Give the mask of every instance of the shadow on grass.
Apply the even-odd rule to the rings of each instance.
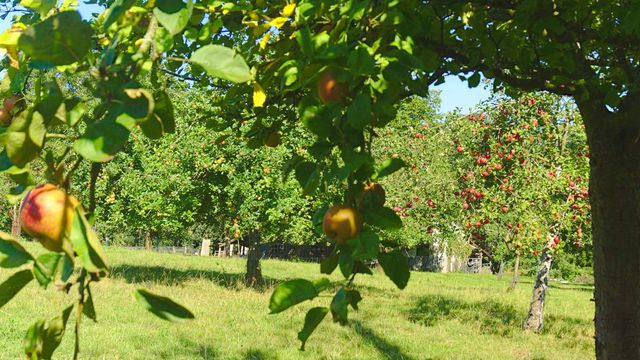
[[[585,284],[567,283],[566,284],[554,282],[550,282],[548,286],[553,289],[569,290],[573,290],[589,292],[593,292],[594,290],[594,286],[589,284]]]
[[[377,335],[369,328],[365,326],[359,321],[351,321],[353,327],[356,333],[362,337],[365,342],[375,347],[378,352],[386,358],[390,359],[407,360],[413,360],[413,357],[406,354],[396,345],[391,344],[386,340]]]
[[[277,358],[276,356],[270,355],[260,350],[251,349],[244,354],[243,360],[276,360]]]
[[[519,329],[523,319],[513,306],[502,304],[494,300],[487,300],[480,302],[464,302],[460,300],[452,298],[439,296],[428,296],[420,298],[410,312],[408,317],[410,321],[429,327],[435,325],[444,320],[458,319],[460,322],[479,327],[482,333],[493,334],[504,336],[510,335],[515,330]]]
[[[199,343],[190,338],[180,338],[180,347],[173,350],[162,350],[152,354],[145,354],[151,356],[155,359],[173,359],[179,356],[188,356],[189,359],[214,360],[219,359],[220,357],[217,351],[213,347]]]
[[[465,302],[454,298],[430,295],[420,298],[408,314],[408,320],[428,327],[434,326],[443,321],[456,319],[467,326],[478,328],[481,333],[504,336],[510,336],[522,331],[522,325],[527,311],[518,312],[512,305],[503,304],[493,299],[476,302]],[[546,314],[542,334],[550,334],[558,338],[585,337],[589,338],[592,328],[591,322],[579,318]]]
[[[175,286],[194,279],[202,279],[230,289],[247,289],[243,282],[244,278],[244,273],[228,273],[209,270],[200,270],[194,269],[184,270],[169,268],[158,266],[144,266],[125,264],[111,267],[110,277],[114,279],[121,279],[129,283],[143,283],[147,282],[169,286]],[[255,288],[255,290],[262,291],[277,284],[279,280],[266,278],[264,287]]]

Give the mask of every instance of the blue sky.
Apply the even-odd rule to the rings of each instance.
[[[435,87],[433,89],[441,91],[441,112],[446,112],[454,110],[456,108],[460,108],[462,112],[465,112],[490,96],[490,91],[484,88],[484,84],[481,82],[480,86],[472,89],[468,88],[467,83],[462,81],[456,76],[449,76],[445,78],[445,83]]]
[[[482,82],[479,87],[473,89],[469,89],[466,83],[461,81],[457,76],[447,76],[445,83],[433,88],[441,91],[441,112],[446,112],[454,110],[456,108],[460,108],[464,113],[483,100],[489,98],[489,91],[483,87]],[[79,10],[84,18],[90,18],[92,13],[101,11],[101,8],[95,5],[80,5]],[[9,27],[10,21],[4,20],[0,20],[0,32]]]

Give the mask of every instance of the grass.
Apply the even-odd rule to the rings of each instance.
[[[343,327],[325,320],[311,337],[304,352],[298,350],[297,332],[301,328],[306,311],[313,306],[328,305],[331,299],[329,294],[276,315],[268,315],[267,308],[271,287],[262,292],[245,288],[241,283],[245,260],[149,253],[119,249],[108,249],[112,267],[111,276],[93,287],[93,293],[98,316],[97,325],[84,319],[81,334],[81,359],[564,359],[594,359],[592,287],[552,283],[548,294],[545,328],[543,334],[524,333],[520,327],[526,313],[532,285],[530,279],[523,279],[514,292],[506,292],[508,276],[500,280],[491,275],[412,273],[411,281],[404,291],[397,290],[381,273],[355,279],[364,297],[358,312],[350,311],[350,325]],[[27,327],[37,319],[53,317],[76,297],[52,290],[44,291],[32,283],[0,311],[0,359],[23,359],[22,340]],[[132,292],[141,286],[155,293],[169,296],[194,312],[196,320],[173,325],[154,317],[135,302]],[[264,276],[271,285],[288,278],[301,277],[312,279],[319,277],[318,265],[270,260],[262,262]],[[70,328],[55,356],[59,359],[71,359],[74,336]],[[11,272],[0,268],[0,280],[7,278]],[[340,280],[337,271],[331,279]]]

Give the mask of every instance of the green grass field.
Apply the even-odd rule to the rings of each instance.
[[[271,287],[262,292],[243,287],[240,282],[244,266],[244,259],[225,259],[139,252],[111,248],[108,253],[112,268],[110,277],[94,286],[93,293],[98,316],[97,325],[85,319],[81,334],[81,359],[567,359],[594,359],[592,287],[551,283],[547,299],[545,331],[539,335],[521,332],[520,326],[526,313],[532,284],[530,279],[523,279],[515,292],[506,293],[509,278],[498,279],[490,275],[412,273],[411,281],[404,291],[397,290],[382,273],[370,277],[360,276],[356,281],[364,297],[358,312],[350,311],[350,324],[344,327],[334,324],[327,317],[310,339],[304,352],[298,350],[297,332],[301,328],[306,311],[313,306],[329,305],[330,294],[277,315],[268,315],[267,308]],[[22,339],[28,326],[38,318],[51,318],[75,299],[75,294],[66,295],[54,290],[43,291],[32,283],[0,311],[0,359],[23,359]],[[154,317],[135,302],[133,292],[140,287],[171,297],[194,312],[196,320],[174,325]],[[318,265],[269,260],[262,263],[263,273],[271,284],[292,277],[319,278]],[[70,328],[55,358],[70,360],[73,346],[73,334]],[[2,268],[0,280],[4,280],[10,272]],[[332,277],[339,280],[338,271]]]

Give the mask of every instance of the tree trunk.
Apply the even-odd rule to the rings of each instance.
[[[503,275],[504,271],[504,262],[502,259],[500,262],[498,274],[498,279],[502,280]]]
[[[640,126],[638,126],[637,111],[618,115],[611,115],[604,108],[600,109],[589,103],[580,103],[580,109],[584,120],[591,153],[590,187],[591,193],[595,288],[595,333],[596,355],[598,359],[614,359],[619,360],[640,358],[640,143],[638,137]]]
[[[516,255],[514,265],[514,271],[512,279],[508,289],[508,291],[512,291],[515,290],[517,284],[519,279],[519,269],[520,253],[516,251]]]
[[[152,247],[152,238],[151,233],[150,231],[146,231],[144,234],[144,244],[145,250],[150,251],[151,251]]]
[[[260,255],[259,251],[260,239],[260,233],[257,231],[253,231],[248,234],[249,249],[247,259],[247,268],[245,276],[245,285],[252,287],[260,287],[264,285],[264,281],[262,275],[260,263]]]
[[[535,332],[539,332],[542,330],[543,326],[544,302],[548,285],[548,280],[553,258],[553,253],[549,250],[554,243],[552,235],[543,249],[540,259],[539,269],[537,275],[534,285],[528,316],[523,326],[525,330],[531,330]]]
[[[21,232],[20,210],[20,208],[17,204],[12,207],[12,215],[11,213],[12,222],[11,235],[16,238],[20,236]]]

